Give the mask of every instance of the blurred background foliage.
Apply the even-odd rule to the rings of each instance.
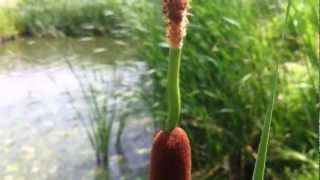
[[[106,1],[102,0],[71,0],[67,1],[61,0],[23,0],[18,7],[19,11],[18,16],[20,17],[17,22],[18,28],[21,32],[34,35],[51,35],[55,36],[60,34],[72,36],[79,35],[88,35],[107,34],[121,27],[121,22],[123,18],[120,1],[114,0],[110,0]]]
[[[15,17],[15,21],[10,21],[10,26],[14,26],[19,33],[24,35],[43,36],[50,36],[57,37],[66,35],[69,36],[78,36],[101,35],[116,33],[124,35],[128,34],[127,32],[123,31],[128,24],[124,22],[124,13],[122,7],[127,2],[116,0],[67,0],[69,1],[61,0],[18,0],[14,7],[1,8],[3,9],[10,10],[11,14]],[[5,15],[0,14],[0,18]],[[6,27],[7,23],[2,26]]]
[[[0,34],[5,35],[12,34],[16,34],[17,32],[14,22],[15,22],[15,13],[11,11],[7,8],[0,8]]]
[[[289,14],[288,22],[285,22],[285,9],[288,2],[276,0],[193,0],[189,26],[182,57],[181,82],[183,109],[182,125],[189,134],[192,143],[194,179],[225,179],[239,177],[243,179],[251,179],[260,133],[271,92],[272,75],[276,62],[280,63],[279,91],[272,124],[270,150],[268,154],[267,171],[268,179],[317,179],[319,170],[317,144],[318,132],[317,134],[319,107],[317,95],[319,95],[319,2],[315,0],[293,0]],[[65,36],[78,36],[105,35],[127,39],[137,50],[137,54],[149,65],[149,72],[153,79],[153,91],[144,93],[152,108],[156,127],[160,129],[165,119],[166,111],[165,91],[168,47],[164,36],[165,32],[160,1],[134,0],[21,0],[13,9],[0,8],[0,34],[17,33],[25,35],[58,37]]]

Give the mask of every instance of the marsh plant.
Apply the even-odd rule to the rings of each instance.
[[[84,127],[91,145],[94,150],[96,159],[96,163],[98,166],[108,168],[108,150],[109,148],[111,132],[116,116],[117,103],[111,104],[110,100],[112,96],[116,102],[116,98],[112,92],[112,87],[111,83],[102,78],[102,74],[96,71],[92,73],[86,74],[82,76],[79,73],[71,63],[67,61],[68,66],[77,81],[80,88],[82,98],[85,102],[86,110],[79,108],[75,102],[75,98],[68,90],[67,93],[70,98],[72,107],[75,111],[78,118],[82,123]],[[101,85],[106,85],[104,86],[96,87],[97,82]],[[83,68],[82,71],[86,71]]]
[[[122,135],[126,126],[129,117],[136,116],[145,110],[139,99],[140,94],[142,94],[142,89],[132,85],[123,79],[122,72],[120,66],[122,65],[113,64],[109,67],[105,66],[101,69],[84,68],[86,66],[73,66],[71,62],[67,60],[67,63],[69,68],[77,82],[80,89],[80,95],[74,92],[66,91],[67,94],[70,99],[70,103],[75,111],[78,119],[81,121],[91,145],[95,153],[96,165],[97,165],[96,174],[96,178],[105,180],[109,176],[109,150],[111,146],[115,146],[116,154],[119,157],[118,162],[123,177],[129,173],[129,171],[121,144]],[[84,104],[78,103],[79,96],[83,99]],[[129,64],[128,68],[132,68]]]
[[[15,10],[17,18],[15,22],[18,30],[22,34],[38,36],[65,36],[63,35],[72,36],[81,36],[113,34],[114,35],[125,35],[124,20],[124,14],[121,8],[122,1],[116,0],[48,0],[21,0],[18,4]]]
[[[279,63],[278,91],[275,100],[272,125],[270,129],[270,137],[268,159],[266,169],[266,178],[281,179],[291,179],[299,172],[307,177],[316,179],[318,171],[316,146],[317,132],[316,124],[318,114],[316,97],[319,84],[317,69],[319,65],[318,56],[317,29],[319,20],[317,14],[317,2],[313,0],[292,2],[290,12],[286,13],[287,4],[279,1],[239,1],[235,0],[227,1],[192,1],[192,14],[182,57],[180,82],[182,92],[181,96],[183,104],[181,111],[182,125],[189,135],[192,147],[194,178],[221,179],[227,178],[234,179],[251,179],[259,145],[259,139],[270,101],[274,97],[273,91],[275,63]],[[141,52],[152,70],[155,91],[150,94],[150,103],[154,109],[158,127],[162,126],[166,118],[167,104],[163,99],[166,94],[167,61],[165,61],[169,48],[165,42],[163,25],[156,23],[162,20],[161,4],[153,3],[152,11],[147,10],[144,23],[149,28],[137,32],[145,37],[142,45]],[[287,22],[284,23],[287,15]]]
[[[165,122],[165,126],[155,135],[151,153],[150,170],[149,180],[191,180],[191,169],[192,167],[190,142],[187,134],[184,129],[180,127],[181,100],[180,91],[180,69],[183,40],[186,35],[187,29],[186,27],[188,22],[187,16],[190,5],[189,0],[163,0],[163,11],[166,18],[167,40],[170,48],[169,53],[169,57],[167,71],[167,101],[168,105],[167,116]]]

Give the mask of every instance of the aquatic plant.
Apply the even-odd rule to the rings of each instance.
[[[183,39],[186,34],[187,16],[189,5],[189,0],[163,0],[163,11],[167,21],[167,40],[170,46],[168,71],[167,74],[167,84],[168,118],[166,122],[164,131],[159,131],[154,138],[154,142],[152,147],[150,175],[150,180],[191,180],[191,169],[192,165],[191,160],[191,149],[189,139],[185,131],[181,128],[177,127],[179,123],[181,104],[180,99],[179,76],[181,56],[181,52],[183,44]]]
[[[227,1],[219,0],[217,1],[192,1],[193,15],[189,17],[191,23],[188,27],[188,33],[192,36],[187,36],[182,57],[186,63],[181,63],[181,97],[183,102],[181,126],[187,130],[192,148],[192,160],[193,178],[198,179],[218,179],[233,178],[251,179],[257,154],[260,134],[272,93],[272,83],[275,66],[275,62],[279,61],[279,83],[276,109],[274,109],[272,126],[270,130],[272,137],[269,143],[268,161],[265,173],[266,178],[283,179],[290,179],[304,167],[310,172],[318,170],[316,149],[317,129],[315,125],[318,118],[317,99],[317,90],[319,86],[318,59],[318,10],[317,1],[313,0],[303,1],[294,1],[289,15],[287,27],[285,28],[286,38],[281,37],[285,15],[286,2],[272,1],[239,1],[235,0]],[[157,126],[161,127],[166,116],[167,104],[163,97],[166,92],[166,77],[167,61],[159,61],[166,57],[168,47],[161,35],[163,31],[161,24],[157,25],[161,18],[160,5],[155,3],[147,14],[145,23],[148,29],[142,32],[144,39],[141,51],[152,72],[154,91],[149,93],[149,102],[153,110]]]
[[[265,173],[268,149],[271,124],[273,117],[273,112],[277,95],[278,91],[279,66],[279,61],[275,61],[276,66],[275,69],[273,73],[272,87],[272,93],[265,118],[265,120],[262,131],[258,150],[257,158],[254,169],[252,180],[263,180],[265,177]],[[285,23],[284,27],[288,26],[287,25],[288,17],[290,10],[291,4],[291,0],[289,0],[288,3],[286,10]],[[285,37],[285,31],[283,31],[282,36],[283,40]]]
[[[152,147],[150,180],[165,180],[163,179],[170,180],[191,180],[191,170],[192,166],[191,159],[191,149],[189,140],[187,135],[185,131],[181,128],[178,127],[168,132],[164,131],[160,131],[155,135],[153,147]]]
[[[82,109],[75,104],[75,99],[69,90],[65,92],[70,98],[72,106],[76,113],[78,119],[82,122],[91,145],[95,153],[96,163],[98,167],[103,169],[108,170],[108,164],[109,162],[108,153],[110,142],[110,138],[111,132],[115,119],[115,115],[117,108],[115,104],[113,108],[108,107],[110,106],[109,101],[111,97],[114,98],[115,96],[108,93],[108,90],[105,86],[103,89],[99,89],[95,88],[94,84],[87,75],[82,76],[76,72],[75,67],[68,61],[66,61],[70,70],[74,76],[77,81],[81,91],[81,95],[84,100],[86,105],[88,109],[88,114],[84,113]],[[93,77],[97,77],[102,84],[109,84],[102,77],[102,75],[97,74]]]
[[[121,73],[118,73],[118,64],[112,64],[111,75],[105,75],[104,70],[102,69],[94,69],[92,72],[90,69],[83,66],[78,66],[74,67],[71,62],[65,58],[69,68],[79,85],[81,98],[84,103],[82,108],[81,103],[77,103],[73,93],[67,90],[66,93],[70,98],[70,103],[75,111],[77,119],[81,122],[89,140],[92,148],[95,154],[96,165],[95,178],[97,180],[103,180],[110,179],[109,164],[109,152],[110,146],[115,146],[116,154],[123,157],[118,159],[120,170],[127,168],[123,147],[121,145],[121,138],[128,121],[132,115],[138,116],[144,109],[138,97],[141,92],[140,88],[131,87],[121,81],[122,77]],[[122,177],[129,175],[128,169],[121,173],[120,173]],[[111,137],[111,133],[113,133],[114,137]],[[117,123],[116,127],[113,125]]]

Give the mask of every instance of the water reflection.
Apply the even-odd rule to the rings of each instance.
[[[47,179],[57,180],[64,179],[92,179],[104,177],[107,172],[110,179],[134,179],[146,176],[152,133],[152,124],[147,107],[141,99],[130,95],[142,89],[141,79],[146,71],[146,67],[143,63],[132,60],[133,50],[129,49],[124,42],[115,42],[109,39],[94,39],[86,38],[84,39],[50,40],[42,39],[36,39],[18,40],[0,48],[0,85],[1,89],[0,98],[0,179]],[[127,112],[117,116],[112,129],[108,154],[110,172],[102,171],[100,167],[96,167],[95,155],[85,132],[85,128],[77,117],[69,98],[68,91],[74,97],[76,105],[85,115],[89,115],[88,107],[82,95],[78,82],[65,62],[66,58],[73,64],[78,74],[97,88],[103,87],[110,90],[114,84],[118,84],[116,90],[122,92],[121,97],[116,100],[111,97],[110,102],[118,104],[118,108]],[[103,81],[97,80],[96,74],[102,74]],[[135,99],[134,105],[129,103]]]

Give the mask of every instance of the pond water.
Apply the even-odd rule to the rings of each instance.
[[[124,42],[105,38],[87,38],[77,39],[20,39],[0,46],[0,167],[0,179],[5,180],[65,180],[86,180],[95,179],[96,166],[95,153],[86,134],[87,126],[90,122],[89,117],[91,112],[81,87],[92,87],[103,91],[96,91],[98,95],[108,99],[108,106],[115,112],[126,112],[126,116],[115,115],[108,152],[110,179],[146,179],[153,128],[149,110],[144,101],[137,94],[147,88],[144,84],[148,80],[146,75],[147,69],[146,65],[134,58],[134,49]],[[78,119],[77,112],[81,112],[83,119]]]

